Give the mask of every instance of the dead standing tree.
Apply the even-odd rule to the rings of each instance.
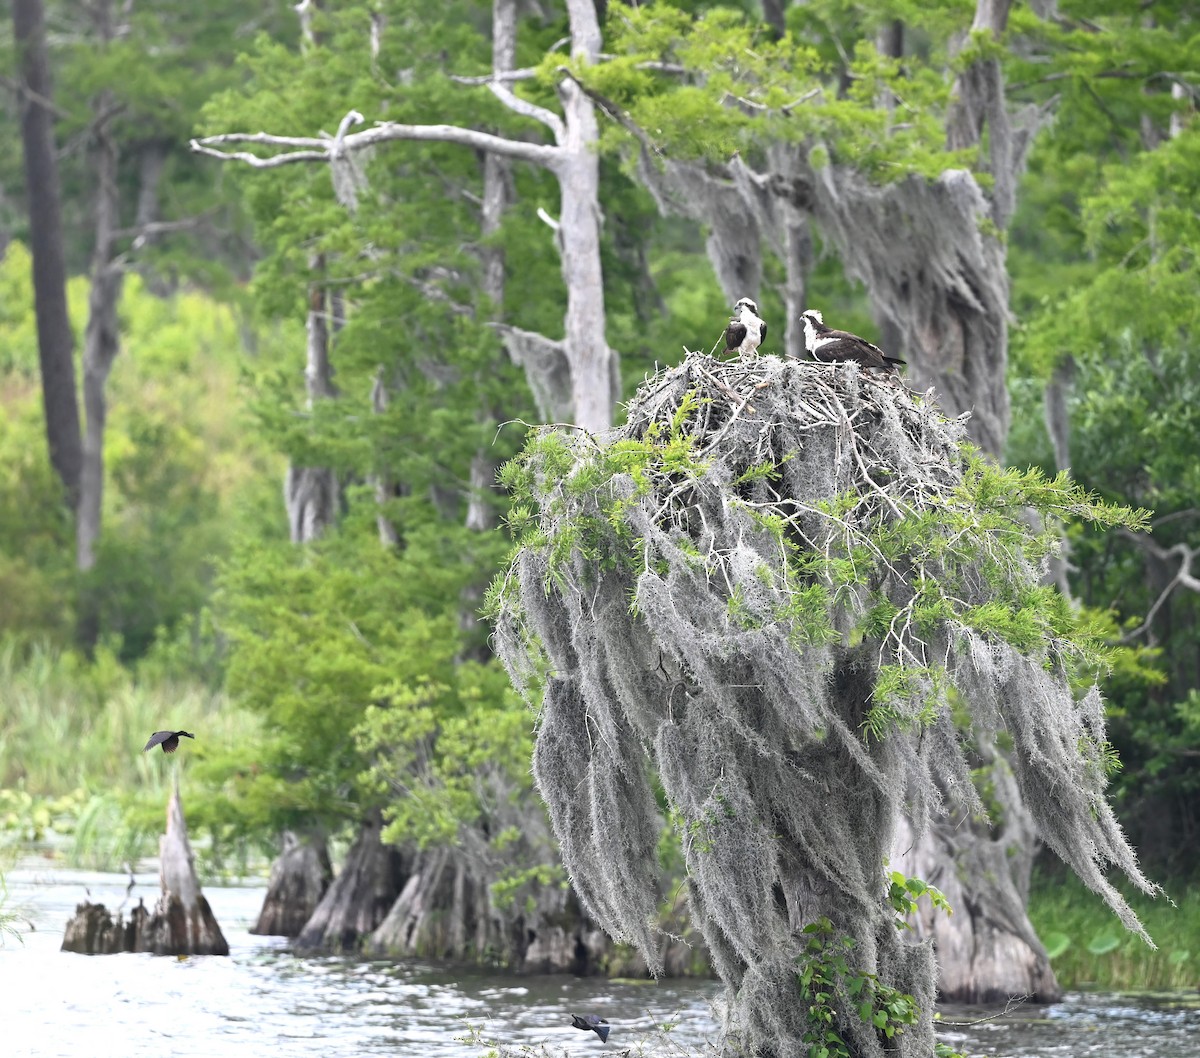
[[[606,340],[600,232],[598,127],[592,101],[572,77],[563,76],[557,86],[562,115],[517,96],[507,84],[493,79],[487,87],[513,112],[549,128],[554,143],[534,143],[449,124],[411,125],[388,122],[338,138],[273,135],[266,133],[224,133],[191,141],[194,151],[260,168],[316,162],[331,164],[339,153],[348,155],[395,141],[431,141],[451,143],[544,168],[556,176],[560,190],[560,217],[549,221],[555,230],[567,300],[562,341],[510,327],[501,331],[511,356],[525,368],[535,395],[544,407],[567,396],[575,423],[595,432],[610,426],[616,394],[617,360]],[[592,0],[567,0],[573,59],[594,63],[600,53],[601,33]],[[223,149],[235,144],[254,145],[275,152],[262,154]],[[503,5],[509,17],[515,18],[514,5]],[[562,376],[569,378],[568,394],[563,394]]]
[[[1029,529],[1024,509],[1137,526],[1140,514],[1096,506],[1064,480],[999,469],[961,450],[962,420],[946,421],[930,401],[842,368],[763,357],[722,363],[691,354],[683,364],[648,381],[630,403],[628,425],[602,438],[542,431],[505,477],[530,513],[523,548],[493,591],[497,647],[517,685],[540,702],[534,770],[575,888],[598,921],[657,965],[659,809],[652,776],[656,771],[683,846],[691,910],[729,992],[726,1054],[789,1056],[834,1030],[854,1057],[932,1054],[935,965],[930,944],[905,942],[884,871],[899,815],[906,811],[920,829],[947,806],[943,789],[953,789],[977,817],[986,811],[971,783],[963,731],[987,745],[1001,725],[1012,735],[1015,778],[1044,838],[1134,931],[1142,928],[1102,871],[1112,864],[1151,893],[1105,799],[1103,710],[1097,688],[1078,698],[1071,689],[1087,647],[1072,608],[1041,582],[1041,556],[1053,539]]]
[[[81,903],[65,928],[61,950],[87,954],[106,954],[122,952],[150,952],[157,955],[229,955],[229,947],[198,882],[179,792],[177,785],[167,804],[167,826],[159,845],[161,895],[151,913],[140,900],[127,921],[119,908],[115,922],[104,904]]]

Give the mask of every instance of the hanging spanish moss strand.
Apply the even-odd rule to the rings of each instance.
[[[660,968],[658,843],[664,823],[654,781],[660,783],[684,854],[691,914],[728,989],[724,1054],[795,1055],[812,1022],[799,979],[810,924],[827,921],[853,969],[914,998],[921,1015],[890,1040],[859,1013],[862,998],[835,984],[836,1030],[855,1057],[931,1055],[936,969],[932,950],[905,938],[889,899],[884,871],[897,817],[905,812],[919,830],[943,810],[942,788],[983,819],[987,811],[970,780],[970,748],[1008,732],[1017,780],[1046,841],[1139,934],[1142,926],[1102,873],[1110,864],[1153,893],[1104,798],[1106,751],[1099,691],[1076,696],[1080,674],[1097,672],[1099,654],[1068,603],[1040,582],[1051,536],[1030,530],[1026,510],[1137,526],[1141,513],[1098,506],[1066,480],[994,468],[962,445],[963,422],[942,417],[932,399],[858,369],[754,356],[723,362],[690,353],[682,364],[646,380],[628,407],[628,424],[602,437],[544,428],[505,472],[522,547],[491,593],[497,647],[516,685],[541,708],[533,769],[572,881],[588,909],[613,936],[636,944],[654,972]]]

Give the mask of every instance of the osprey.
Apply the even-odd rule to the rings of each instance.
[[[724,333],[725,343],[724,356],[734,353],[747,354],[754,352],[766,338],[767,325],[757,314],[757,305],[752,299],[743,297],[734,305],[734,312]]]
[[[822,315],[818,310],[807,310],[800,316],[804,327],[807,352],[818,361],[829,363],[855,361],[865,367],[895,372],[906,361],[886,355],[880,348],[860,337],[845,331],[828,328],[824,323]]]

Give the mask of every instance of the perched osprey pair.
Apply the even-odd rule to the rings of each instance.
[[[805,333],[806,349],[813,358],[821,362],[832,363],[855,361],[865,367],[891,371],[897,370],[904,360],[888,356],[875,345],[851,333],[826,327],[821,312],[808,309],[801,317]],[[754,353],[766,338],[767,324],[759,317],[756,303],[751,298],[742,298],[734,305],[734,313],[726,329],[724,355]]]

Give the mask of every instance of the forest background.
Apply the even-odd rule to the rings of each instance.
[[[489,93],[494,8],[474,0],[273,5],[15,1],[5,22],[0,173],[0,823],[15,840],[66,832],[73,862],[115,867],[152,848],[164,799],[166,774],[138,750],[152,729],[183,726],[200,736],[187,764],[189,818],[214,873],[277,853],[281,830],[318,828],[345,842],[369,812],[382,812],[388,841],[427,849],[484,831],[498,898],[548,878],[522,867],[506,804],[540,814],[529,773],[533,720],[488,650],[482,591],[509,551],[507,500],[494,475],[545,410],[512,352],[522,335],[562,336],[566,296],[555,244],[560,189],[552,172],[516,160],[497,174],[485,154],[453,143],[382,144],[355,166],[296,165],[260,171],[223,164],[188,148],[193,136],[238,130],[337,137],[351,109],[373,122],[453,123],[539,144],[545,130]],[[590,87],[635,115],[671,156],[716,165],[765,152],[779,132],[754,107],[813,109],[796,130],[883,183],[963,165],[988,182],[987,143],[949,153],[943,122],[954,72],[987,48],[998,58],[1009,107],[1039,116],[1003,240],[1010,286],[1007,464],[1063,470],[1104,499],[1154,511],[1150,536],[1067,527],[1062,583],[1107,626],[1116,664],[1107,682],[1109,736],[1122,761],[1110,791],[1133,844],[1181,908],[1142,911],[1173,940],[1155,957],[1099,916],[1099,903],[1043,861],[1031,911],[1063,982],[1144,983],[1150,958],[1176,984],[1192,979],[1200,950],[1200,893],[1193,887],[1200,825],[1200,578],[1191,565],[1200,541],[1200,281],[1200,131],[1195,120],[1197,31],[1191,6],[1177,2],[1045,3],[1013,8],[1000,38],[969,37],[975,3],[818,0],[809,3],[600,5],[608,59]],[[717,342],[731,305],[704,250],[711,228],[695,217],[662,215],[638,173],[628,131],[600,115],[600,194],[605,340],[619,355],[622,398],[652,369]],[[46,360],[40,359],[31,255],[48,208],[59,211],[70,359],[83,398],[79,479],[96,512],[90,531],[47,444]],[[511,66],[532,71],[512,88],[536,108],[551,107],[568,16],[557,3],[517,3]],[[806,298],[838,326],[880,339],[868,296],[818,226],[813,228]],[[31,12],[43,14],[50,89],[33,109],[51,116],[57,187],[23,168],[29,50],[17,45]],[[759,305],[782,352],[790,301],[783,265],[763,255]],[[815,100],[770,77],[786,66],[825,88]],[[741,90],[748,77],[770,87],[764,105]]]

